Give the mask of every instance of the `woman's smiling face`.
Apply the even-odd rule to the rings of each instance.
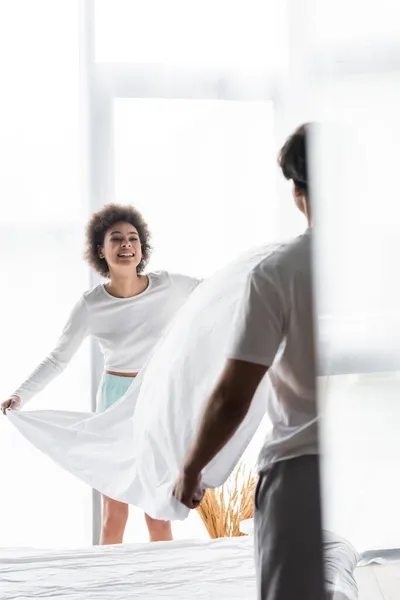
[[[132,269],[136,270],[142,259],[142,255],[141,244],[138,232],[134,226],[129,223],[123,222],[118,222],[111,226],[105,233],[103,246],[99,247],[99,256],[105,259],[107,263],[110,272],[119,273],[124,272],[128,269]]]

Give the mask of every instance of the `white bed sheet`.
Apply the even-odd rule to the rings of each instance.
[[[134,598],[161,600],[168,598],[179,600],[206,599],[217,600],[256,600],[253,537],[242,537],[203,541],[186,540],[169,543],[124,545],[106,547],[92,547],[87,549],[56,551],[29,549],[0,549],[0,596],[2,600],[24,600],[36,598],[48,598],[62,600],[122,600]],[[342,575],[336,589],[339,595],[332,598],[343,600],[356,600],[357,595],[341,565]],[[332,546],[330,553],[333,562],[337,562],[340,552]],[[360,590],[359,600],[371,599]]]
[[[150,360],[135,379],[123,397],[106,411],[98,414],[66,411],[10,411],[7,418],[34,446],[49,456],[61,466],[99,492],[117,500],[139,507],[153,518],[167,520],[186,520],[190,511],[173,497],[173,487],[207,400],[224,366],[232,328],[232,320],[246,284],[249,273],[262,260],[276,250],[276,245],[269,245],[251,250],[202,283],[192,294],[156,347]],[[227,480],[254,436],[265,414],[270,390],[269,378],[264,378],[257,391],[244,421],[228,443],[203,470],[203,485],[208,488],[219,487]]]
[[[230,600],[256,599],[253,553],[253,542],[249,537],[206,541],[183,541],[168,543],[124,545],[107,547],[94,547],[82,550],[48,551],[29,549],[0,549],[0,596],[2,600],[45,598],[68,600],[125,600],[136,598],[156,600],[170,598],[177,600],[207,599]]]

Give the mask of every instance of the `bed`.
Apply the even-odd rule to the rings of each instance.
[[[178,600],[200,599],[219,600],[256,600],[256,595],[252,537],[246,537],[204,541],[189,540],[152,544],[140,544],[51,551],[31,549],[0,549],[0,596],[2,600],[45,598],[64,600],[124,600],[137,598],[155,600],[168,598]],[[351,565],[344,568],[342,558],[343,546],[333,543],[330,549],[330,577],[337,591],[332,597],[336,600],[356,600],[355,588],[351,583],[353,569]],[[371,600],[370,596],[364,595],[361,589],[359,600]]]
[[[92,547],[87,549],[52,552],[30,550],[15,552],[11,551],[0,553],[1,567],[0,578],[2,588],[0,596],[4,600],[15,600],[19,598],[47,598],[67,600],[122,600],[134,598],[154,600],[168,598],[179,600],[197,598],[236,600],[256,597],[250,537],[238,540],[192,541],[165,543],[125,545],[110,547]]]

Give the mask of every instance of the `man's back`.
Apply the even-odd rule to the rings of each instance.
[[[281,300],[282,310],[283,339],[274,361],[268,372],[272,387],[268,405],[268,411],[273,427],[267,438],[260,454],[259,467],[261,471],[275,461],[310,454],[318,454],[318,435],[317,416],[313,302],[311,264],[311,229],[289,244],[283,246],[273,255],[264,260],[257,268],[262,278],[272,277]],[[268,321],[264,335],[268,336]]]
[[[248,281],[246,293],[238,312],[232,351],[228,355],[234,359],[269,366],[268,373],[272,386],[268,404],[268,411],[273,427],[266,440],[260,456],[260,470],[267,468],[271,463],[284,459],[318,452],[316,413],[316,396],[311,269],[311,228],[306,233],[287,244],[283,244],[275,249],[253,269]]]

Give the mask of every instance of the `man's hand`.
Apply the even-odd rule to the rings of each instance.
[[[260,382],[267,371],[266,366],[246,362],[232,359],[228,359],[219,381],[207,404],[191,446],[186,454],[185,465],[175,485],[173,494],[179,502],[191,509],[196,508],[200,503],[204,495],[204,491],[201,487],[201,473],[233,436],[241,425],[250,407],[252,399]]]
[[[206,490],[201,488],[201,473],[191,473],[188,471],[182,471],[174,486],[173,494],[177,500],[186,506],[190,509],[194,509],[199,506]]]

